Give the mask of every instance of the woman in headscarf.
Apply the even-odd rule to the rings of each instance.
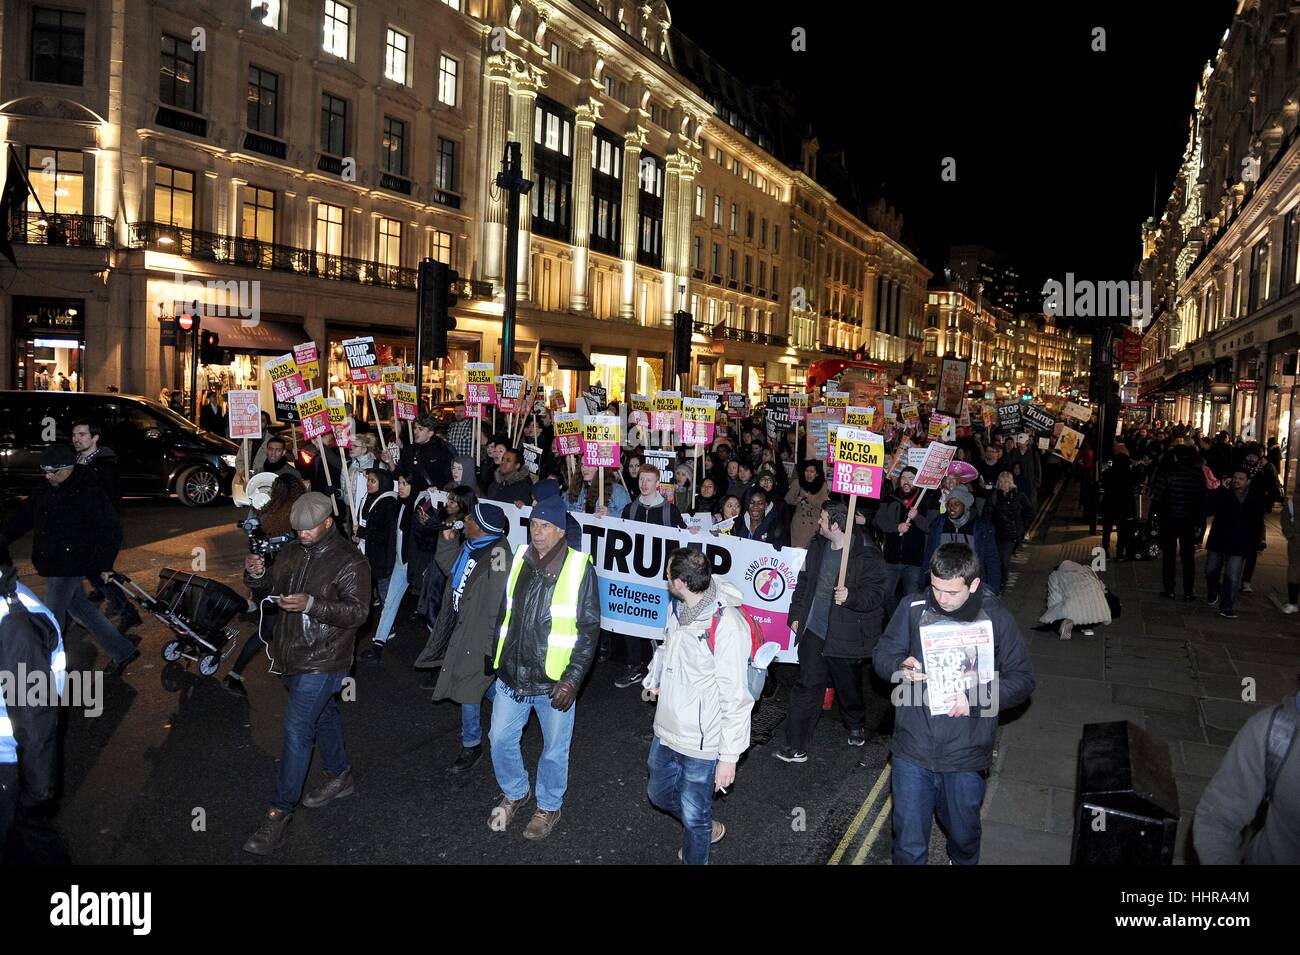
[[[818,524],[822,506],[829,496],[829,489],[824,477],[822,462],[816,459],[809,459],[802,462],[797,469],[798,482],[791,486],[785,498],[786,502],[792,509],[790,529],[790,541],[792,546],[805,548],[809,546],[818,533]]]
[[[387,642],[397,635],[394,629],[397,613],[408,586],[407,570],[412,538],[412,518],[414,502],[409,473],[400,467],[396,473],[396,486],[395,491],[397,506],[393,519],[393,530],[384,544],[386,560],[381,562],[389,567],[388,576],[377,581],[377,592],[381,610],[379,622],[372,638],[372,646],[358,655],[361,659],[379,661]],[[375,525],[371,516],[367,521],[367,531]],[[372,473],[381,473],[386,476],[387,472],[377,470]]]

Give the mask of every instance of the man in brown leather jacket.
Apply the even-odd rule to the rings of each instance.
[[[370,566],[354,546],[335,531],[329,497],[313,491],[302,496],[293,505],[289,520],[299,539],[284,548],[268,575],[262,556],[250,555],[245,559],[245,581],[255,599],[273,598],[280,609],[270,649],[272,672],[281,675],[290,696],[284,717],[283,749],[274,798],[261,826],[244,845],[245,851],[260,855],[272,854],[284,844],[288,822],[301,795],[311,761],[313,741],[318,742],[328,781],[302,799],[303,805],[313,809],[354,792],[335,695],[339,693],[353,660],[357,632],[369,616]]]

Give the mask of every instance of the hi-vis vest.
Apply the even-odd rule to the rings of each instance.
[[[577,611],[579,592],[589,557],[583,553],[567,547],[567,553],[558,579],[553,590],[550,607],[551,625],[547,640],[545,671],[548,678],[558,681],[562,678],[578,638]],[[527,545],[520,545],[515,552],[505,591],[505,615],[499,631],[498,643],[493,667],[499,667],[501,655],[511,622],[514,590],[523,564]]]
[[[18,583],[15,596],[29,613],[45,615],[54,626],[56,641],[50,660],[50,670],[53,677],[52,692],[62,699],[66,676],[66,659],[58,623],[50,612],[29,589]],[[12,723],[5,704],[4,694],[0,692],[0,764],[18,763],[18,746],[14,736]],[[0,622],[10,613],[10,607],[8,601],[0,598]],[[23,686],[14,686],[15,694],[24,692]],[[48,705],[58,706],[58,699],[52,698]]]

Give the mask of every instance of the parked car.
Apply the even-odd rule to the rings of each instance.
[[[73,422],[84,418],[98,422],[102,430],[101,443],[113,449],[119,458],[119,483],[122,496],[159,496],[174,493],[187,506],[212,505],[221,495],[230,493],[238,449],[236,442],[204,430],[154,400],[135,395],[45,391],[0,391],[0,471],[6,496],[23,496],[41,475],[39,461],[42,450],[51,443],[70,443]]]

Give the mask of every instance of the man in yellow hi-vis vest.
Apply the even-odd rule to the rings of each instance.
[[[489,827],[503,832],[529,797],[529,777],[520,748],[520,738],[532,712],[536,712],[545,742],[538,766],[536,789],[538,807],[523,836],[536,841],[547,836],[558,822],[568,775],[568,760],[578,689],[593,659],[599,638],[600,610],[597,577],[588,556],[566,545],[566,508],[558,495],[542,499],[532,507],[529,531],[530,545],[516,549],[506,585],[494,661],[498,682],[492,709],[490,748],[495,773],[503,797],[490,816]]]

